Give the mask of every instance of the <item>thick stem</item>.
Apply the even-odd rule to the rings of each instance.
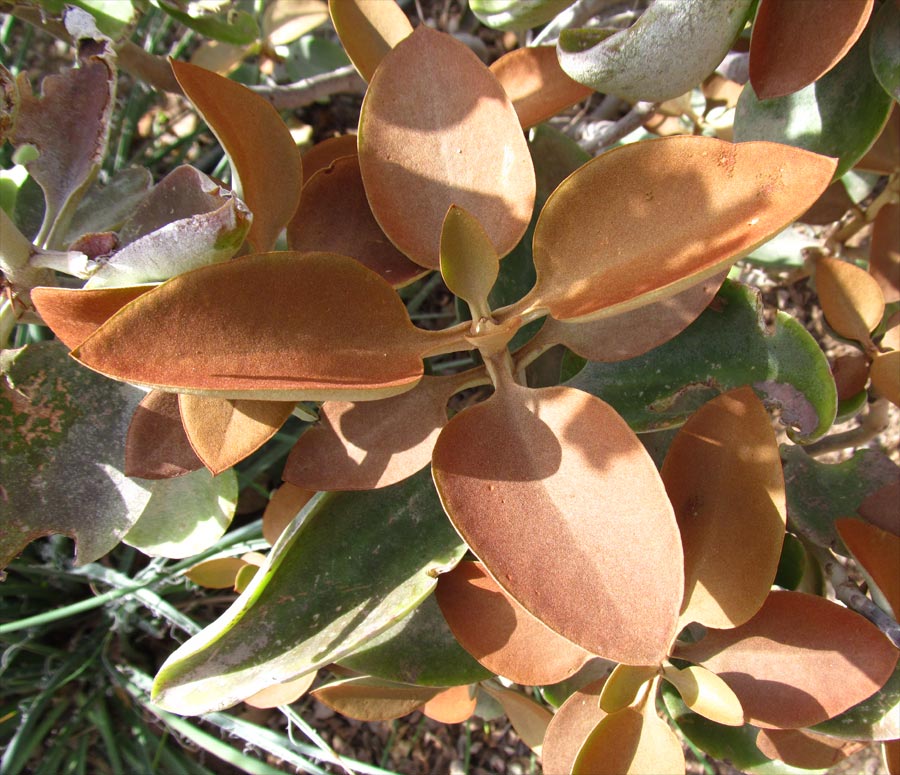
[[[843,432],[831,435],[803,448],[809,455],[816,456],[864,445],[886,430],[889,424],[889,402],[883,398],[878,398],[869,406],[859,426]]]

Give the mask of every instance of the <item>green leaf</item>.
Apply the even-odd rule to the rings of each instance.
[[[155,681],[154,702],[181,714],[195,714],[228,707],[276,682],[285,681],[342,658],[401,619],[433,590],[438,573],[458,563],[465,548],[443,515],[427,469],[399,484],[377,491],[326,494],[315,497],[278,543],[247,589],[223,616],[176,651],[161,669]]]
[[[113,38],[117,38],[125,32],[127,27],[133,20],[135,14],[134,3],[130,0],[67,0],[71,4],[77,6],[89,12],[94,18],[100,31]]]
[[[789,522],[793,529],[817,545],[830,548],[842,554],[847,553],[833,523],[837,519],[854,515],[865,498],[898,478],[898,467],[883,453],[874,449],[862,449],[855,452],[851,458],[836,464],[821,463],[794,446],[782,445],[781,449],[785,478]]]
[[[743,385],[750,385],[767,400],[781,405],[782,420],[795,427],[798,438],[806,443],[820,437],[831,425],[838,401],[827,361],[815,340],[791,316],[777,312],[773,333],[768,331],[763,319],[763,306],[755,290],[727,280],[711,305],[690,327],[667,343],[637,358],[609,364],[591,362],[566,384],[596,395],[611,403],[637,433],[679,426],[701,405],[718,394]]]
[[[545,24],[574,2],[574,0],[470,0],[471,10],[482,23],[495,29],[508,30],[523,30]]]
[[[774,584],[784,589],[791,590],[797,590],[802,581],[807,568],[807,553],[801,541],[790,533],[786,532]]]
[[[811,731],[851,740],[892,740],[900,738],[900,664],[893,674],[879,691],[862,702],[841,714],[810,728]]]
[[[2,362],[3,381],[0,387],[0,468],[3,472],[3,496],[0,500],[0,567],[7,565],[32,539],[59,532],[75,538],[77,563],[81,565],[95,561],[115,547],[140,516],[152,494],[145,484],[128,478],[122,474],[126,433],[131,416],[144,393],[128,385],[116,383],[76,365],[58,342],[40,342],[18,350],[3,351]]]
[[[868,55],[869,36],[866,32],[838,65],[816,82],[792,94],[768,100],[758,100],[750,84],[744,89],[736,109],[733,139],[738,143],[754,140],[767,140],[794,146],[840,159],[834,179],[844,175],[865,153],[878,137],[889,115],[892,101],[873,74]]]
[[[452,634],[432,594],[422,602],[413,612],[353,653],[339,662],[341,666],[382,679],[423,686],[453,686],[469,684],[491,677],[492,673],[483,667],[461,647]]]
[[[214,477],[204,468],[176,478],[153,481],[151,497],[140,517],[122,540],[149,555],[178,559],[200,553],[216,542],[229,526],[234,515],[237,502],[238,490],[237,473],[232,469]]]
[[[155,0],[159,7],[176,20],[206,37],[225,43],[240,45],[250,44],[259,38],[260,32],[257,24],[253,16],[245,11],[230,9],[222,14],[205,14],[198,16],[193,16],[180,9],[178,5],[170,0]]]
[[[900,5],[889,0],[882,4],[881,8],[876,12],[873,20],[869,53],[872,69],[886,92],[896,101],[900,102],[900,46],[896,43],[900,37]]]

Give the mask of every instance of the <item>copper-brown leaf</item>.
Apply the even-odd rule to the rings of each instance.
[[[872,11],[874,0],[761,0],[754,24],[750,48],[750,80],[754,90],[760,99],[769,99],[793,93],[819,79],[840,61],[860,36]]]
[[[415,686],[387,681],[366,676],[362,676],[336,682],[320,687],[312,692],[312,696],[336,711],[350,718],[367,721],[380,721],[394,719],[407,714],[420,707],[440,692],[441,688]]]
[[[413,326],[399,297],[385,281],[352,259],[328,253],[281,252],[248,256],[180,275],[138,299],[110,319],[72,353],[82,363],[114,379],[225,398],[264,398],[268,400],[323,400],[340,396],[353,400],[383,398],[409,389],[422,377],[421,353],[432,337]]]
[[[274,708],[280,705],[289,705],[296,701],[308,691],[317,676],[317,670],[297,678],[265,688],[245,699],[244,702],[252,707],[264,709]]]
[[[865,270],[853,264],[836,258],[824,257],[817,260],[815,266],[815,281],[820,303],[827,322],[839,335],[865,344],[870,342],[869,333],[881,322],[884,312],[885,300],[878,282]]]
[[[264,539],[273,546],[282,533],[314,495],[315,491],[307,490],[296,486],[288,482],[284,482],[279,488],[272,493],[264,511],[262,529]]]
[[[763,603],[775,578],[784,536],[786,517],[784,480],[776,437],[768,414],[750,387],[728,392],[704,404],[688,421],[672,442],[661,472],[680,527],[685,559],[685,587],[682,621],[723,628],[741,625],[752,617]]]
[[[682,558],[679,535],[672,510],[655,467],[635,435],[609,405],[578,390],[561,387],[532,390],[509,383],[487,401],[457,414],[440,434],[433,456],[434,478],[445,509],[461,535],[499,584],[533,615],[565,637],[593,653],[628,664],[655,664],[665,657],[673,637],[683,587]]]
[[[302,161],[304,181],[304,186],[319,171],[328,167],[336,160],[344,156],[357,156],[357,136],[350,134],[346,134],[329,138],[315,144],[302,155]]]
[[[236,575],[248,563],[243,559],[236,557],[219,557],[198,563],[187,570],[184,575],[195,583],[203,587],[213,589],[225,589],[234,587]]]
[[[312,176],[304,186],[299,205],[287,228],[288,246],[293,250],[324,250],[352,257],[379,274],[396,288],[406,285],[423,275],[427,271],[404,256],[387,238],[372,214],[360,174],[358,160],[355,155],[338,158]]]
[[[394,0],[329,0],[329,11],[336,31],[347,54],[365,81],[371,81],[374,73],[384,56],[395,46],[412,33],[412,26],[404,12]]]
[[[887,303],[900,301],[900,203],[889,203],[879,210],[874,223],[870,251],[870,272],[881,288]],[[899,116],[900,111],[895,111]]]
[[[191,64],[172,61],[172,68],[179,83],[216,136],[231,161],[233,172],[240,184],[234,187],[254,215],[247,240],[256,252],[272,250],[279,233],[291,217],[298,203],[303,179],[300,153],[286,125],[270,103],[241,84]]]
[[[870,368],[870,373],[872,386],[877,393],[890,401],[896,406],[900,406],[900,350],[892,350],[885,353],[881,353],[876,355]]]
[[[556,712],[546,731],[542,752],[542,763],[544,772],[551,775],[571,772],[577,755],[587,737],[606,715],[599,705],[599,698],[605,683],[606,677],[589,684],[571,695]]]
[[[896,616],[900,616],[900,559],[900,538],[878,527],[856,519],[843,518],[836,521],[835,525],[841,538],[847,547],[884,596]],[[895,508],[900,508],[900,504],[895,504]]]
[[[142,400],[135,411],[128,429],[125,452],[125,472],[127,476],[151,479],[163,479],[177,477],[199,469],[204,465],[189,443],[182,424],[178,404],[178,394],[152,390]]]
[[[793,729],[786,730],[772,729],[763,729],[757,734],[756,744],[767,757],[780,760],[791,766],[811,770],[827,769],[835,765],[863,746],[862,742],[850,741],[813,733],[807,730]]]
[[[34,288],[31,292],[31,298],[43,320],[66,346],[73,349],[79,345],[98,328],[123,307],[135,299],[152,289],[153,285],[140,285],[123,287],[85,290],[44,287]]]
[[[592,89],[572,79],[560,67],[555,46],[531,46],[514,50],[502,56],[490,65],[490,69],[503,87],[513,104],[523,129],[527,129],[544,121],[564,109],[587,98],[594,93]]]
[[[296,402],[260,401],[245,399],[222,399],[182,393],[179,397],[179,409],[186,434],[191,445],[206,467],[215,475],[231,467],[257,450],[277,432],[291,414]]]
[[[893,535],[900,537],[900,477],[895,477],[895,481],[888,483],[877,490],[863,500],[856,511],[866,521]]]
[[[690,136],[665,138],[622,146],[591,160],[563,182],[550,197],[539,218],[534,235],[534,257],[538,280],[520,308],[542,308],[558,319],[604,316],[663,299],[713,276],[775,234],[806,210],[830,183],[836,160],[784,145],[764,142],[730,143],[711,138]]]
[[[439,267],[439,245],[443,220],[450,206],[457,204],[477,216],[501,257],[509,253],[523,235],[532,214],[535,192],[535,177],[527,145],[513,106],[495,77],[463,43],[423,25],[387,55],[373,78],[362,107],[359,134],[359,163],[372,211],[385,233],[403,253],[420,265],[434,269]]]
[[[592,657],[590,653],[563,638],[538,620],[507,595],[487,573],[481,563],[463,562],[450,572],[439,577],[436,593],[437,600],[453,634],[463,647],[488,669],[518,684],[541,685],[556,683],[572,676]]]
[[[461,723],[471,717],[475,710],[477,702],[473,687],[466,685],[462,685],[449,688],[434,696],[423,705],[421,709],[424,715],[433,720],[442,723]]]
[[[758,614],[746,624],[734,629],[709,631],[699,642],[679,648],[674,655],[700,664],[720,675],[739,697],[747,722],[763,728],[800,728],[819,723],[840,713],[865,699],[881,688],[893,671],[898,659],[898,652],[878,629],[858,614],[822,598],[797,592],[773,591]]]
[[[524,743],[539,756],[547,728],[552,718],[552,714],[545,707],[534,700],[517,691],[485,683],[482,688],[501,705],[515,731]]]

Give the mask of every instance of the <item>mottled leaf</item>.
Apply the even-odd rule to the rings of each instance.
[[[568,107],[584,100],[592,94],[593,90],[571,79],[560,66],[554,46],[530,46],[517,49],[505,54],[491,64],[490,69],[502,86],[512,102],[523,128],[528,129],[546,120]]]
[[[200,562],[193,566],[185,572],[185,576],[193,582],[205,588],[218,589],[233,588],[237,573],[248,563],[239,557],[220,557]]]
[[[869,52],[872,69],[884,89],[895,101],[900,102],[900,50],[898,50],[897,41],[900,36],[900,5],[894,0],[886,0],[876,13],[873,21]]]
[[[212,474],[219,474],[247,457],[272,438],[291,415],[296,402],[262,401],[243,399],[221,399],[181,393],[178,398],[180,414],[186,435],[195,452]]]
[[[692,711],[720,724],[731,726],[744,726],[744,714],[740,702],[734,693],[718,675],[698,666],[689,666],[681,670],[670,665],[663,668],[663,677],[675,686],[685,703]]]
[[[402,618],[435,588],[437,574],[457,564],[465,548],[442,514],[427,471],[396,486],[375,492],[321,495],[314,499],[273,549],[266,564],[231,608],[218,620],[179,648],[157,674],[153,701],[184,715],[224,708],[277,681],[285,681],[343,658]]]
[[[152,494],[147,487],[123,475],[126,428],[142,392],[128,385],[116,384],[77,366],[57,342],[39,342],[18,350],[3,351],[0,390],[0,464],[3,496],[0,500],[0,568],[4,567],[33,539],[58,532],[75,539],[77,564],[93,562],[114,548],[137,520]]]
[[[185,433],[180,414],[177,394],[151,390],[141,401],[134,413],[128,428],[125,450],[125,472],[127,476],[149,479],[163,479],[181,476],[202,467],[203,463],[193,450]]]
[[[806,769],[819,769],[832,767],[863,746],[863,743],[846,741],[813,733],[806,730],[795,730],[764,729],[759,731],[757,738],[757,745],[766,756],[783,761],[788,764]]]
[[[440,271],[445,283],[450,291],[468,304],[476,321],[480,318],[489,318],[491,314],[487,299],[499,275],[499,257],[490,239],[478,219],[462,207],[450,205],[443,222],[440,244]]]
[[[629,664],[652,664],[663,659],[673,638],[683,582],[680,541],[671,508],[654,465],[637,438],[610,406],[586,394],[562,387],[533,390],[506,383],[491,398],[456,415],[440,434],[433,456],[434,477],[441,499],[454,525],[500,586],[542,622],[590,652]],[[645,537],[640,543],[633,541],[637,533]]]
[[[843,518],[836,521],[836,526],[840,536],[867,575],[875,584],[890,606],[896,617],[900,609],[900,575],[897,568],[897,560],[900,555],[900,538],[877,527],[856,519]]]
[[[606,715],[599,705],[599,698],[606,680],[604,677],[587,685],[570,696],[554,715],[546,731],[542,753],[542,763],[544,771],[549,774],[571,772],[577,755],[587,737]]]
[[[497,29],[508,30],[523,30],[541,25],[551,20],[559,13],[572,4],[574,0],[470,0],[471,11],[487,26]]]
[[[329,0],[329,9],[332,21],[344,48],[356,68],[366,81],[371,81],[376,69],[387,53],[412,33],[412,26],[404,12],[394,0]]]
[[[286,125],[270,102],[243,86],[219,75],[187,63],[172,61],[172,68],[179,83],[216,136],[229,158],[235,180],[234,190],[253,213],[253,221],[247,239],[256,252],[272,250],[279,234],[293,214],[299,201],[303,179],[300,153]],[[279,185],[271,185],[276,179]]]
[[[201,268],[176,277],[138,299],[110,319],[72,353],[83,364],[115,378],[146,385],[200,393],[221,398],[263,398],[270,400],[374,399],[399,393],[412,387],[422,376],[421,354],[433,336],[413,326],[400,299],[385,281],[352,259],[329,253],[280,252],[247,256],[226,263]]]
[[[879,284],[886,302],[900,301],[900,203],[889,203],[879,210],[874,223],[870,248],[870,272]],[[900,109],[896,113],[900,117]],[[900,141],[896,144],[900,148]]]
[[[693,324],[672,340],[641,356],[616,364],[589,363],[567,384],[603,398],[638,432],[681,426],[698,407],[721,392],[749,384],[769,403],[780,407],[782,421],[792,427],[791,433],[804,443],[820,437],[832,426],[838,400],[827,360],[814,338],[793,317],[778,311],[771,329],[764,321],[764,309],[757,291],[727,280],[714,301]]]
[[[638,699],[642,692],[657,675],[660,671],[660,665],[644,666],[632,666],[621,664],[614,669],[607,679],[599,699],[599,707],[607,713],[614,713],[634,704]]]
[[[421,266],[438,269],[441,227],[448,208],[455,204],[468,210],[481,222],[500,257],[509,253],[524,233],[531,216],[535,190],[534,173],[528,149],[512,104],[493,75],[463,43],[423,25],[387,55],[370,85],[362,107],[359,135],[359,163],[372,210],[385,233],[403,253]]]
[[[760,99],[769,99],[790,94],[814,82],[834,67],[847,53],[862,33],[872,11],[874,0],[793,0],[786,2],[775,0],[761,0],[754,22],[750,48],[750,81]]]
[[[560,36],[558,50],[561,67],[574,79],[604,93],[613,94],[631,102],[642,100],[658,102],[675,98],[690,90],[714,71],[743,27],[752,4],[750,0],[695,0],[689,3],[655,2],[627,29],[611,34],[605,30],[563,30]]]
[[[545,206],[535,228],[534,257],[538,280],[522,304],[528,307],[545,309],[557,319],[599,317],[622,312],[671,296],[718,273],[776,233],[806,210],[830,182],[834,167],[834,160],[772,144],[732,144],[706,137],[671,137],[614,148],[583,166],[558,187]],[[628,201],[628,207],[611,207],[609,197],[613,191],[617,201]]]
[[[224,534],[234,516],[238,493],[237,475],[232,470],[214,478],[208,471],[198,470],[176,478],[162,479],[151,484],[151,497],[138,519],[122,540],[149,555],[178,559],[197,554],[211,546]]]
[[[440,690],[435,688],[399,684],[365,676],[360,676],[333,682],[318,688],[310,694],[333,710],[350,718],[365,721],[385,721],[401,717],[419,708],[426,702],[435,696]]]
[[[440,577],[436,592],[437,601],[454,635],[464,648],[493,673],[501,675],[518,684],[537,685],[556,683],[573,675],[592,657],[590,653],[561,637],[529,613],[505,593],[487,573],[481,563],[465,562]]]
[[[870,370],[872,386],[877,393],[890,401],[896,406],[900,406],[900,350],[891,350],[893,351],[876,355]]]
[[[882,320],[886,301],[877,282],[866,270],[840,259],[823,257],[817,260],[815,266],[816,288],[826,321],[841,336],[864,343],[872,343],[869,334]]]
[[[755,618],[740,627],[726,630],[711,629],[699,642],[677,648],[675,656],[700,664],[722,677],[739,698],[748,722],[764,728],[797,728],[810,726],[837,715],[870,696],[883,686],[896,666],[898,653],[880,631],[857,613],[822,598],[797,592],[773,591]]]
[[[340,661],[340,665],[355,671],[387,680],[426,686],[448,686],[467,685],[491,677],[493,673],[480,665],[456,640],[447,623],[434,596],[429,596],[407,616],[376,637],[368,641],[358,650]],[[442,582],[449,574],[441,574],[438,580],[438,590]]]
[[[785,532],[786,510],[784,481],[776,438],[768,414],[751,389],[745,386],[714,398],[702,406],[686,423],[675,438],[660,470],[678,521],[685,557],[685,593],[682,605],[682,623],[697,622],[710,627],[728,628],[745,623],[760,609],[775,578]]]
[[[272,685],[244,699],[245,703],[251,707],[263,709],[274,708],[281,705],[290,705],[306,694],[317,676],[317,672],[313,671],[308,674],[289,681]]]
[[[461,723],[472,716],[477,706],[477,699],[470,686],[459,686],[450,688],[436,695],[423,705],[421,709],[424,715],[433,720],[442,723]]]
[[[355,155],[337,158],[307,179],[298,207],[287,228],[287,243],[292,250],[324,250],[352,257],[380,275],[395,288],[405,286],[428,271],[409,260],[387,238],[372,214],[360,174],[359,163]]]
[[[825,463],[815,460],[797,446],[781,445],[781,455],[783,459],[789,522],[794,530],[816,544],[844,553],[834,523],[836,519],[853,515],[865,500],[883,487],[897,481],[900,470],[884,453],[874,449],[859,449],[848,459],[839,463]]]
[[[315,494],[314,491],[303,489],[289,483],[285,482],[272,493],[263,515],[263,537],[270,545],[274,545],[278,539],[301,510]]]
[[[482,688],[501,705],[509,720],[522,742],[539,755],[545,734],[552,715],[547,709],[535,701],[517,691],[490,684],[482,684]]]
[[[763,140],[781,143],[838,158],[835,178],[843,176],[864,154],[880,134],[889,114],[892,102],[872,73],[868,55],[869,34],[865,33],[834,68],[816,82],[792,94],[762,101],[748,84],[737,104],[734,126],[734,139],[739,142]]]

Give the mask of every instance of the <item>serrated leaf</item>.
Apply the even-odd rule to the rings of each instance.
[[[584,100],[592,94],[593,90],[571,79],[560,66],[554,46],[529,46],[506,53],[490,65],[490,69],[502,86],[512,102],[523,128],[528,129],[548,119],[568,107]]]
[[[808,770],[817,769],[826,769],[834,766],[865,745],[860,742],[851,742],[812,733],[807,730],[787,730],[772,729],[760,730],[757,739],[757,745],[766,756],[783,761],[788,764]]]
[[[320,687],[310,694],[333,710],[350,718],[365,721],[386,721],[406,715],[419,708],[441,691],[435,688],[405,685],[364,676],[337,681]]]
[[[673,440],[661,471],[679,526],[685,557],[685,590],[681,618],[683,623],[698,622],[710,627],[728,628],[745,623],[760,609],[775,578],[785,532],[786,510],[784,480],[778,446],[768,413],[749,387],[730,391],[707,402],[689,419]]]
[[[272,105],[265,99],[238,83],[188,63],[171,61],[172,68],[179,83],[216,136],[229,158],[233,174],[237,179],[233,188],[253,213],[253,220],[247,239],[256,252],[271,251],[279,234],[293,214],[299,201],[303,178],[301,157],[288,128]],[[273,180],[279,181],[277,186],[272,185]]]
[[[114,548],[137,520],[152,495],[147,487],[124,476],[125,429],[142,393],[131,386],[114,383],[77,366],[57,342],[40,342],[18,350],[3,351],[0,418],[2,425],[0,452],[4,496],[0,501],[0,569],[6,565],[33,539],[58,532],[75,539],[77,565],[93,562]]]
[[[560,707],[553,717],[546,731],[542,752],[542,762],[545,773],[567,773],[571,771],[578,753],[590,733],[602,721],[606,714],[599,706],[599,698],[606,680],[602,678],[589,684],[572,694]]]
[[[344,48],[356,68],[366,81],[371,81],[377,67],[388,52],[413,32],[412,26],[404,12],[394,0],[329,0],[328,6],[332,21]]]
[[[216,622],[180,647],[160,670],[155,681],[154,702],[186,715],[224,708],[277,681],[284,681],[343,658],[402,618],[435,588],[437,574],[457,564],[465,549],[443,515],[426,471],[398,485],[374,492],[320,495],[305,508],[305,518],[295,522],[269,555],[267,562],[234,605]]]
[[[729,726],[744,726],[744,715],[740,702],[735,694],[721,678],[714,673],[697,666],[689,666],[680,670],[672,666],[664,666],[662,676],[675,687],[688,707],[693,711],[717,723]]]
[[[644,666],[632,666],[621,664],[614,669],[607,679],[599,698],[599,707],[607,713],[615,713],[635,703],[641,692],[660,671],[660,665]]]
[[[476,17],[489,27],[504,30],[523,30],[541,25],[551,20],[559,13],[572,4],[574,0],[470,0],[470,6]]]
[[[539,756],[544,737],[552,715],[547,709],[535,701],[516,691],[489,684],[482,684],[483,690],[499,703],[502,707],[514,729],[522,741]]]
[[[781,143],[838,158],[835,179],[844,175],[864,154],[880,134],[888,118],[892,103],[872,72],[868,57],[869,33],[865,33],[834,68],[815,83],[789,95],[761,101],[748,84],[737,104],[734,126],[734,138],[739,143],[762,140]]]
[[[457,414],[441,433],[433,454],[434,479],[446,511],[460,533],[500,586],[532,614],[565,637],[593,653],[630,664],[652,664],[663,659],[673,638],[683,582],[680,542],[671,508],[655,467],[634,434],[608,405],[583,393],[562,387],[533,390],[506,383],[488,400]],[[637,532],[646,538],[639,544],[632,539]],[[549,547],[567,547],[563,553]]]
[[[208,13],[195,16],[183,11],[174,0],[156,0],[160,8],[173,18],[204,36],[225,43],[240,45],[245,45],[254,42],[259,36],[259,29],[253,16],[247,12],[229,7],[225,13],[219,14]]]
[[[424,715],[433,720],[442,723],[461,723],[471,717],[475,711],[477,704],[477,700],[471,686],[458,686],[449,688],[430,699],[421,709]]]
[[[896,666],[898,653],[880,631],[857,613],[822,598],[797,592],[773,591],[757,615],[743,626],[727,630],[710,629],[699,642],[679,647],[674,656],[697,663],[718,674],[738,696],[748,722],[763,728],[797,728],[811,726],[839,714],[878,691],[888,679]]]
[[[480,665],[460,646],[449,627],[433,595],[427,598],[408,615],[376,637],[366,642],[359,650],[340,660],[340,665],[355,671],[387,680],[426,686],[448,686],[467,685],[491,677],[493,673]],[[437,587],[449,574],[440,574]]]
[[[689,3],[655,2],[628,28],[596,42],[595,30],[563,30],[559,38],[558,51],[561,67],[574,79],[604,93],[613,94],[631,102],[641,100],[659,102],[675,98],[688,91],[714,71],[743,27],[752,4],[750,0],[695,0]]]
[[[750,82],[760,99],[769,99],[786,95],[808,86],[833,68],[847,53],[862,33],[871,14],[874,0],[831,0],[808,2],[794,0],[788,3],[766,0],[761,0],[753,26],[750,48]]]
[[[249,456],[275,435],[291,414],[296,402],[266,401],[257,401],[245,399],[221,399],[181,393],[178,398],[180,415],[188,439],[194,451],[213,475],[219,474]]]
[[[537,685],[556,683],[572,676],[592,657],[590,653],[563,638],[543,624],[506,594],[487,573],[481,563],[465,562],[438,579],[436,599],[451,631],[462,646],[493,674],[498,674],[518,684]]]
[[[453,204],[463,207],[479,219],[500,257],[508,254],[524,233],[531,216],[535,192],[534,173],[528,149],[513,106],[495,77],[464,44],[423,25],[386,55],[368,89],[362,108],[359,132],[359,164],[372,211],[385,233],[404,254],[423,267],[438,269],[441,227],[448,208]]]
[[[477,322],[478,318],[489,318],[491,312],[488,302],[488,297],[497,279],[499,271],[499,257],[483,226],[473,214],[459,206],[451,205],[443,221],[440,243],[440,271],[446,285],[451,292],[468,303]]]
[[[297,209],[287,226],[287,243],[291,250],[324,250],[352,257],[381,276],[396,288],[404,286],[424,275],[428,271],[411,261],[394,246],[383,232],[372,214],[363,184],[354,147],[354,155],[335,158],[314,174],[306,170],[308,177]],[[341,153],[346,149],[338,142],[336,152]]]
[[[817,260],[815,266],[816,288],[826,321],[841,336],[871,345],[870,333],[883,320],[885,300],[877,281],[866,271],[855,265],[839,259],[823,257]]]
[[[866,574],[875,584],[890,606],[896,617],[900,608],[900,575],[897,571],[897,559],[900,555],[900,538],[877,527],[856,519],[843,518],[836,521],[836,527],[841,538],[858,562]]]
[[[668,342],[639,357],[615,364],[590,363],[566,384],[591,393],[609,402],[638,433],[680,426],[701,405],[718,394],[743,385],[751,385],[770,403],[780,406],[782,422],[792,426],[793,432],[804,443],[820,437],[831,427],[838,400],[827,360],[814,338],[792,317],[778,311],[771,329],[763,321],[764,310],[758,291],[727,280],[714,301],[690,327]]]
[[[75,357],[90,368],[133,383],[225,398],[246,398],[274,400],[372,399],[396,394],[412,387],[422,376],[421,356],[434,336],[412,326],[401,300],[384,280],[348,257],[327,253],[284,252],[246,256],[226,263],[201,268],[173,278],[120,311],[73,351]]]
[[[834,524],[835,520],[855,513],[868,496],[897,481],[900,470],[884,453],[873,449],[858,450],[848,459],[840,463],[822,463],[812,458],[800,448],[782,444],[781,451],[784,467],[789,522],[794,530],[815,544],[843,552]]]
[[[900,102],[900,53],[896,42],[900,34],[900,8],[896,1],[885,1],[876,13],[873,21],[869,52],[872,69],[884,89],[895,101]]]
[[[598,156],[564,181],[548,200],[535,227],[534,258],[538,279],[522,306],[543,309],[559,320],[595,318],[623,312],[673,295],[716,274],[778,232],[810,206],[829,183],[834,169],[834,160],[772,144],[732,144],[706,137],[671,137],[619,147]],[[610,194],[630,203],[627,209],[608,207]]]
[[[871,366],[870,371],[872,386],[877,393],[890,401],[896,406],[900,406],[900,351],[894,350],[876,355]]]
[[[150,479],[163,479],[181,476],[201,468],[203,463],[191,447],[184,430],[179,409],[177,394],[153,390],[146,395],[135,410],[128,428],[125,447],[125,473],[129,476]]]

